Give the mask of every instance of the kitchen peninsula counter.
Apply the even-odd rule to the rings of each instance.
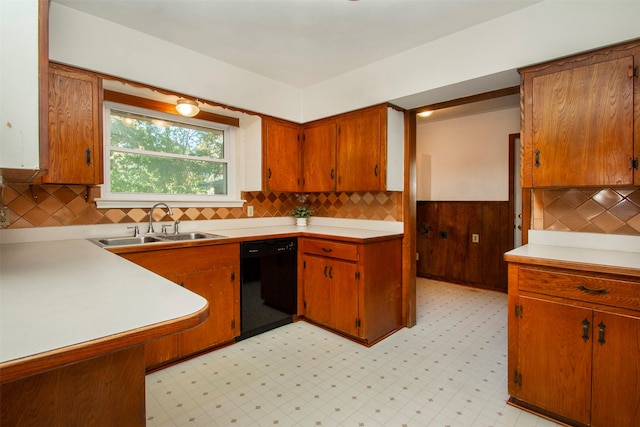
[[[144,342],[195,327],[208,317],[208,307],[205,299],[84,240],[0,244],[0,369],[2,425],[145,425],[144,388]]]

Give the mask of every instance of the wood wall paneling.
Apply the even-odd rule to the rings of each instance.
[[[417,267],[417,276],[476,286],[506,292],[507,288],[507,267],[503,257],[503,253],[513,248],[513,243],[509,236],[509,227],[513,226],[509,213],[509,202],[428,202],[417,203],[417,249],[419,256]],[[472,242],[472,234],[479,234],[479,243]]]

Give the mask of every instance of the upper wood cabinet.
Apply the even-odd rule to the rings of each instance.
[[[337,126],[334,120],[328,120],[315,123],[304,127],[302,146],[302,160],[303,164],[302,173],[303,177],[302,184],[302,191],[307,192],[328,192],[335,191],[336,185],[336,150]]]
[[[297,192],[402,191],[404,182],[404,114],[384,105],[372,107],[300,125],[275,119],[263,119],[264,165],[264,176],[267,190]]]
[[[265,118],[262,122],[263,137],[264,175],[265,188],[269,191],[297,192],[301,189],[300,158],[300,140],[302,131],[301,126],[293,123],[275,119]]]
[[[89,185],[103,183],[102,140],[102,116],[101,112],[102,98],[101,80],[94,74],[50,63],[49,72],[48,133],[49,155],[49,170],[41,179],[41,183],[74,184],[84,184]]]
[[[640,92],[637,62],[640,58],[640,41],[630,43],[519,70],[522,76],[522,187],[639,185],[640,181],[637,165],[640,149]]]
[[[340,116],[336,121],[338,129],[337,146],[337,173],[336,191],[379,191],[385,189],[386,157],[386,116],[386,105],[376,107]]]

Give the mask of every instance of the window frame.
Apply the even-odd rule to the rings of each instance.
[[[239,177],[235,127],[210,121],[180,116],[121,103],[106,101],[103,104],[103,142],[104,182],[101,186],[101,197],[95,200],[98,208],[137,208],[151,207],[155,202],[162,201],[185,207],[242,207],[245,201],[240,198],[238,178]],[[112,193],[110,186],[110,164],[111,142],[110,136],[111,114],[112,109],[138,114],[162,120],[220,130],[224,131],[224,161],[227,166],[227,195],[204,195],[149,193]]]

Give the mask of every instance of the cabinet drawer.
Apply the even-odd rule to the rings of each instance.
[[[544,294],[588,302],[635,310],[640,310],[640,283],[631,281],[617,280],[593,276],[558,272],[528,268],[519,268],[519,290]]]
[[[303,239],[301,244],[303,253],[308,253],[328,257],[338,258],[353,261],[358,261],[358,246],[354,244],[326,240],[314,239]]]

